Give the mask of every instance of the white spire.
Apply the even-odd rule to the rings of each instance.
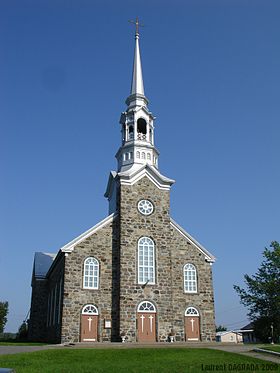
[[[142,70],[140,53],[139,44],[139,34],[140,33],[136,32],[135,37],[135,49],[134,56],[133,73],[131,86],[131,90],[130,94],[132,95],[135,94],[139,94],[144,96],[144,88]]]

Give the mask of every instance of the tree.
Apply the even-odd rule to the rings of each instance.
[[[0,333],[3,333],[7,320],[8,308],[8,302],[0,302]]]
[[[280,246],[277,241],[273,241],[270,246],[270,249],[265,248],[263,255],[264,259],[255,275],[250,276],[247,274],[244,275],[245,283],[248,289],[246,290],[234,284],[234,288],[237,292],[243,305],[248,308],[248,316],[253,323],[256,336],[263,341],[269,341],[271,337],[273,328],[274,341],[278,341],[280,334],[280,250]]]
[[[23,322],[20,326],[18,330],[17,337],[18,340],[27,340],[28,330],[27,323],[25,322]]]
[[[227,327],[223,326],[224,325],[220,325],[216,327],[216,332],[220,332],[227,331]]]

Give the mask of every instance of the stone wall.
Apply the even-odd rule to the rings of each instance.
[[[137,327],[136,323],[137,307],[142,300],[152,301],[157,309],[157,341],[166,341],[170,332],[174,330],[177,341],[185,341],[185,308],[192,306],[199,310],[201,325],[201,341],[215,340],[214,304],[211,265],[205,259],[205,255],[170,224],[169,205],[169,191],[160,190],[145,176],[132,186],[126,185],[118,185],[118,213],[113,220],[77,245],[72,252],[58,254],[48,280],[33,280],[30,332],[30,339],[67,343],[80,341],[81,309],[87,304],[94,304],[99,310],[98,337],[99,342],[119,341],[122,331],[127,337],[128,341],[137,341]],[[156,284],[138,285],[137,272],[137,241],[143,236],[151,237],[155,244],[156,272]],[[92,256],[100,262],[99,290],[83,289],[83,268],[85,259]],[[198,276],[198,292],[194,294],[184,293],[183,276],[183,268],[186,263],[195,264]],[[138,212],[137,206],[140,199],[149,199],[154,205],[154,212],[147,217]],[[56,288],[56,292],[51,321],[47,314],[49,297]],[[111,320],[113,328],[105,329],[104,320]]]
[[[211,268],[209,263],[205,262],[205,257],[180,234],[171,227],[169,212],[169,192],[159,189],[145,176],[132,186],[121,185],[120,190],[120,331],[125,333],[130,341],[137,341],[136,320],[137,305],[144,300],[152,301],[157,309],[157,341],[166,341],[171,330],[175,331],[177,340],[185,341],[184,324],[184,314],[187,306],[194,306],[199,310],[201,317],[201,340],[213,340],[215,332],[214,319],[214,309]],[[148,236],[154,241],[156,254],[156,284],[143,286],[137,284],[137,242],[143,236]],[[196,266],[198,274],[198,294],[185,294],[183,287],[183,267],[188,261]],[[154,205],[154,212],[148,216],[144,216],[138,212],[137,206],[139,199],[149,199]]]
[[[99,313],[98,336],[98,341],[110,341],[117,335],[119,335],[118,316],[118,285],[119,281],[118,276],[118,229],[116,228],[118,224],[118,220],[116,219],[96,232],[74,248],[73,252],[66,254],[65,261],[64,295],[63,306],[63,322],[61,334],[61,343],[80,341],[80,324],[82,307],[88,304],[94,304],[98,309]],[[99,262],[100,270],[99,289],[83,289],[83,267],[85,259],[92,256],[96,258]],[[104,329],[104,320],[112,320],[112,329]]]
[[[174,320],[174,328],[177,340],[184,340],[184,316],[186,308],[193,306],[200,312],[201,334],[201,341],[215,341],[214,300],[212,278],[212,265],[205,260],[205,255],[198,250],[195,246],[178,232],[175,228],[171,227],[171,246],[173,291],[172,289]],[[190,263],[195,265],[197,272],[197,293],[184,293],[183,274],[183,268],[186,263]]]
[[[169,196],[169,191],[160,190],[146,177],[144,177],[132,186],[121,185],[120,192],[120,259],[121,269],[120,292],[120,330],[125,333],[130,341],[137,341],[136,324],[136,313],[138,304],[144,300],[149,300],[154,303],[157,309],[157,329],[158,341],[165,341],[172,328],[172,283],[170,237]],[[138,240],[143,236],[151,237],[155,244],[156,270],[156,285],[151,285],[142,286],[137,283],[137,248]],[[144,216],[138,212],[137,205],[140,199],[148,199],[154,204],[154,212],[148,216]]]

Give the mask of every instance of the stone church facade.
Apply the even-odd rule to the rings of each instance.
[[[169,340],[190,342],[215,340],[214,303],[211,266],[215,259],[210,253],[170,217],[170,189],[174,181],[162,175],[158,168],[158,159],[159,153],[154,144],[154,118],[148,107],[148,101],[144,92],[139,45],[139,35],[137,31],[135,39],[135,48],[132,83],[130,96],[126,99],[127,109],[121,114],[122,142],[116,155],[118,166],[117,170],[110,173],[105,197],[109,200],[109,216],[61,248],[57,254],[35,253],[32,281],[32,294],[29,327],[29,340],[56,342],[60,343],[79,342],[164,342]]]

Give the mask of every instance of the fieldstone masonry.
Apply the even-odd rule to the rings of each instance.
[[[171,223],[169,212],[169,191],[161,190],[145,176],[133,185],[120,185],[118,189],[119,193],[118,210],[112,222],[106,225],[80,243],[69,253],[59,253],[46,280],[34,281],[32,300],[33,312],[29,339],[67,343],[80,341],[81,310],[85,304],[93,304],[99,309],[98,338],[99,342],[121,341],[120,334],[125,334],[128,342],[137,342],[137,307],[142,300],[152,301],[157,311],[156,325],[157,329],[157,341],[162,342],[167,341],[169,332],[175,331],[175,341],[185,341],[184,315],[187,307],[192,306],[198,309],[200,316],[202,341],[215,341],[214,304],[211,265],[205,259],[205,255],[189,240],[180,233]],[[137,241],[143,236],[149,236],[155,243],[156,271],[156,284],[143,286],[137,283]],[[93,256],[100,262],[100,271],[99,288],[95,290],[83,289],[83,265],[86,258]],[[60,307],[57,311],[60,315],[47,325],[47,304],[48,294],[59,282],[63,279],[63,295]],[[198,277],[198,292],[194,294],[184,293],[183,268],[188,261],[196,266]],[[148,199],[154,204],[154,212],[146,217],[138,212],[137,205],[140,199]],[[112,320],[112,328],[104,328],[104,320]],[[58,296],[55,304],[59,307]]]
[[[198,336],[203,341],[215,341],[214,304],[211,265],[214,260],[213,256],[173,221],[170,216],[170,187],[175,182],[159,173],[158,166],[158,157],[159,153],[154,144],[154,117],[147,107],[148,101],[144,93],[139,44],[139,35],[137,30],[135,37],[135,47],[133,77],[130,95],[126,100],[127,108],[121,115],[122,144],[117,153],[118,169],[110,173],[107,189],[105,194],[109,202],[110,215],[91,229],[67,244],[58,253],[47,269],[40,260],[53,254],[41,253],[35,257],[32,284],[32,296],[29,329],[29,339],[34,340],[68,343],[81,341],[81,315],[84,307],[89,305],[94,312],[94,328],[89,335],[91,322],[84,316],[84,340],[92,341],[96,340],[96,317],[98,317],[97,338],[100,342],[121,341],[121,336],[125,336],[128,342],[138,342],[137,307],[143,301],[150,301],[155,306],[156,312],[150,318],[150,331],[154,341],[154,321],[156,316],[156,342],[166,342],[170,334],[174,335],[176,341],[185,341],[185,312],[188,307],[193,307],[198,311],[200,320],[200,329],[196,326],[195,335],[192,320],[192,335]],[[138,284],[138,242],[141,237],[148,237],[153,240],[155,247],[155,283]],[[87,289],[83,288],[84,267],[85,259],[93,257],[99,262],[99,284],[97,289]],[[197,281],[197,293],[185,293],[183,268],[188,262],[196,267]],[[150,215],[141,214],[137,208],[139,200],[149,200],[155,207]],[[148,319],[142,315],[142,327]],[[149,334],[147,326],[145,337]]]

